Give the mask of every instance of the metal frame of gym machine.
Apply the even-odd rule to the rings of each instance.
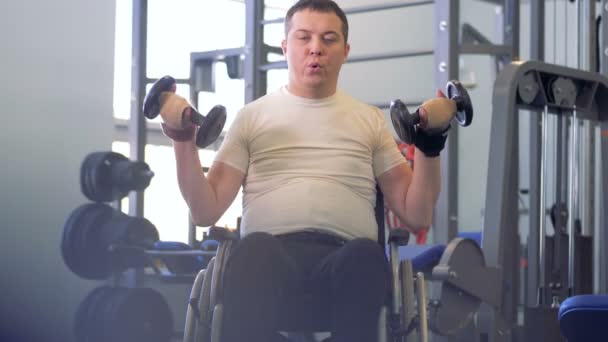
[[[509,341],[514,328],[517,323],[519,255],[519,239],[514,218],[518,218],[518,158],[514,157],[518,155],[518,109],[529,109],[537,112],[541,107],[546,112],[579,120],[587,120],[600,123],[602,131],[601,150],[603,171],[608,167],[608,80],[598,74],[534,61],[530,61],[508,65],[497,79],[493,97],[494,111],[492,126],[488,178],[486,216],[484,222],[483,249],[489,266],[502,266],[503,276],[503,304],[496,313],[492,321],[497,324],[492,330],[489,341]],[[540,203],[542,194],[540,185],[546,178],[540,159],[532,160],[532,169],[537,182]],[[537,222],[531,222],[531,236],[544,233],[544,217],[536,214]],[[539,304],[546,305],[546,299],[542,290],[545,286],[540,281],[533,298],[538,298]],[[569,282],[570,295],[578,293],[573,282],[574,274],[571,260],[569,266]],[[602,212],[608,211],[608,192],[606,181],[602,187],[603,199]],[[537,93],[528,101],[523,94],[524,88],[536,89]],[[560,98],[559,93],[572,89],[572,85],[576,85],[576,93],[572,95],[568,94]],[[574,236],[574,219],[572,214],[568,228],[570,236]],[[542,124],[546,131],[540,133],[543,138],[547,137],[546,124]],[[542,238],[535,241],[540,245]],[[573,141],[577,141],[575,131]],[[539,261],[543,258],[540,252]]]
[[[546,290],[550,286],[543,270],[547,258],[543,239],[539,237],[545,235],[545,208],[540,205],[545,201],[543,191],[546,187],[546,166],[541,163],[547,152],[543,150],[543,139],[546,146],[546,119],[540,110],[549,111],[565,120],[573,117],[572,113],[577,113],[577,120],[584,120],[584,124],[570,134],[576,143],[578,133],[587,138],[587,144],[583,150],[583,165],[592,165],[595,152],[595,124],[601,125],[600,160],[600,170],[607,170],[608,164],[608,124],[607,79],[595,73],[533,61],[509,66],[496,82],[493,98],[493,116],[487,188],[483,249],[489,266],[501,265],[503,272],[503,306],[496,312],[483,312],[478,319],[488,322],[488,341],[517,341],[516,331],[519,300],[519,291],[524,291],[524,315],[535,309],[550,308],[551,299]],[[518,109],[530,109],[530,227],[527,248],[527,279],[522,289],[519,284],[519,254],[520,244],[517,227],[518,209],[518,126],[519,114]],[[578,45],[583,47],[579,53],[579,67],[592,70],[595,64],[594,48],[595,38],[595,5],[580,1],[577,20],[579,28]],[[587,167],[582,169],[581,196],[587,205],[582,211],[582,216],[589,226],[593,226],[592,207],[597,207],[604,216],[607,210],[607,182],[601,180],[593,187],[594,169]],[[593,234],[595,245],[594,267],[597,278],[594,285],[594,292],[606,293],[606,272],[605,247],[608,243],[605,217],[602,217]],[[544,1],[531,1],[531,60],[544,60],[545,27],[545,14]],[[552,320],[539,315],[534,320],[534,328],[526,330],[524,326],[520,336],[528,336],[530,330],[536,330],[536,340],[543,339],[543,334],[559,334],[557,326],[557,314]],[[569,240],[568,286],[570,295],[579,293],[574,286],[575,273],[574,264],[574,239]],[[565,96],[565,102],[557,103],[553,98],[557,87],[563,89],[570,81],[577,85],[577,93],[572,100]],[[523,100],[521,93],[526,87],[539,90],[538,96],[529,103]],[[601,70],[604,75],[607,71],[608,52],[603,43]],[[594,189],[597,185],[602,187],[599,192],[601,205],[594,206]],[[569,235],[574,236],[574,215],[570,214]],[[608,13],[608,0],[602,0],[603,13]],[[608,33],[608,25],[603,21],[602,30],[604,38]],[[571,202],[569,212],[579,211],[577,204]],[[550,81],[561,77],[567,81],[551,83],[552,88],[548,89]],[[570,181],[578,187],[579,180],[571,176]],[[556,182],[563,192],[566,188],[560,184],[561,177]],[[530,326],[532,317],[527,317],[524,321]]]

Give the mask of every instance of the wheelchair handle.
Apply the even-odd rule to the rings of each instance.
[[[391,229],[389,233],[388,242],[391,243],[395,243],[399,246],[404,246],[408,244],[410,237],[410,232],[405,229],[401,229],[397,228],[398,229]]]

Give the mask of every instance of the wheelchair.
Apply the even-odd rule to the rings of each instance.
[[[496,307],[500,302],[500,294],[493,290],[500,281],[499,269],[485,266],[485,260],[479,243],[469,238],[455,238],[446,245],[420,246],[407,246],[410,234],[404,230],[393,230],[385,237],[383,200],[382,195],[378,190],[376,212],[379,242],[384,247],[388,245],[387,251],[392,275],[392,293],[385,306],[381,308],[378,320],[378,342],[428,342],[429,331],[446,336],[455,335],[471,322],[482,301]],[[218,227],[210,227],[209,238],[220,242],[216,256],[212,258],[207,267],[198,273],[192,287],[187,308],[183,342],[221,342],[223,325],[222,274],[231,250],[239,238],[238,232]],[[295,342],[308,342],[317,341],[320,333],[327,337],[328,326],[313,327],[287,327],[279,330],[286,338]],[[432,295],[427,299],[427,287]]]

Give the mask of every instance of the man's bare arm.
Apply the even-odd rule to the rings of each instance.
[[[416,168],[414,172],[405,164],[401,164],[388,170],[378,177],[379,185],[389,206],[401,221],[410,228],[416,230],[428,227],[432,224],[433,212],[440,190],[440,158],[435,157],[433,158],[426,157],[423,153],[417,150],[415,154],[414,161]]]
[[[224,163],[214,162],[206,177],[204,173],[198,154],[198,147],[190,141],[188,142],[174,142],[174,147],[176,158],[178,183],[181,192],[190,210],[190,214],[194,224],[201,226],[209,226],[214,224],[223,214],[234,200],[243,182],[245,175],[242,171]]]

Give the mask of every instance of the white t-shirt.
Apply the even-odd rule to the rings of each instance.
[[[241,235],[261,231],[273,234],[282,234],[305,230],[319,230],[348,239],[361,237],[377,240],[377,225],[374,213],[376,194],[376,177],[396,166],[406,161],[399,152],[386,124],[384,116],[381,110],[358,101],[339,90],[332,96],[322,99],[310,99],[294,96],[284,87],[247,105],[239,112],[217,154],[216,161],[225,163],[245,173],[246,177],[243,186],[243,215],[241,223]]]

